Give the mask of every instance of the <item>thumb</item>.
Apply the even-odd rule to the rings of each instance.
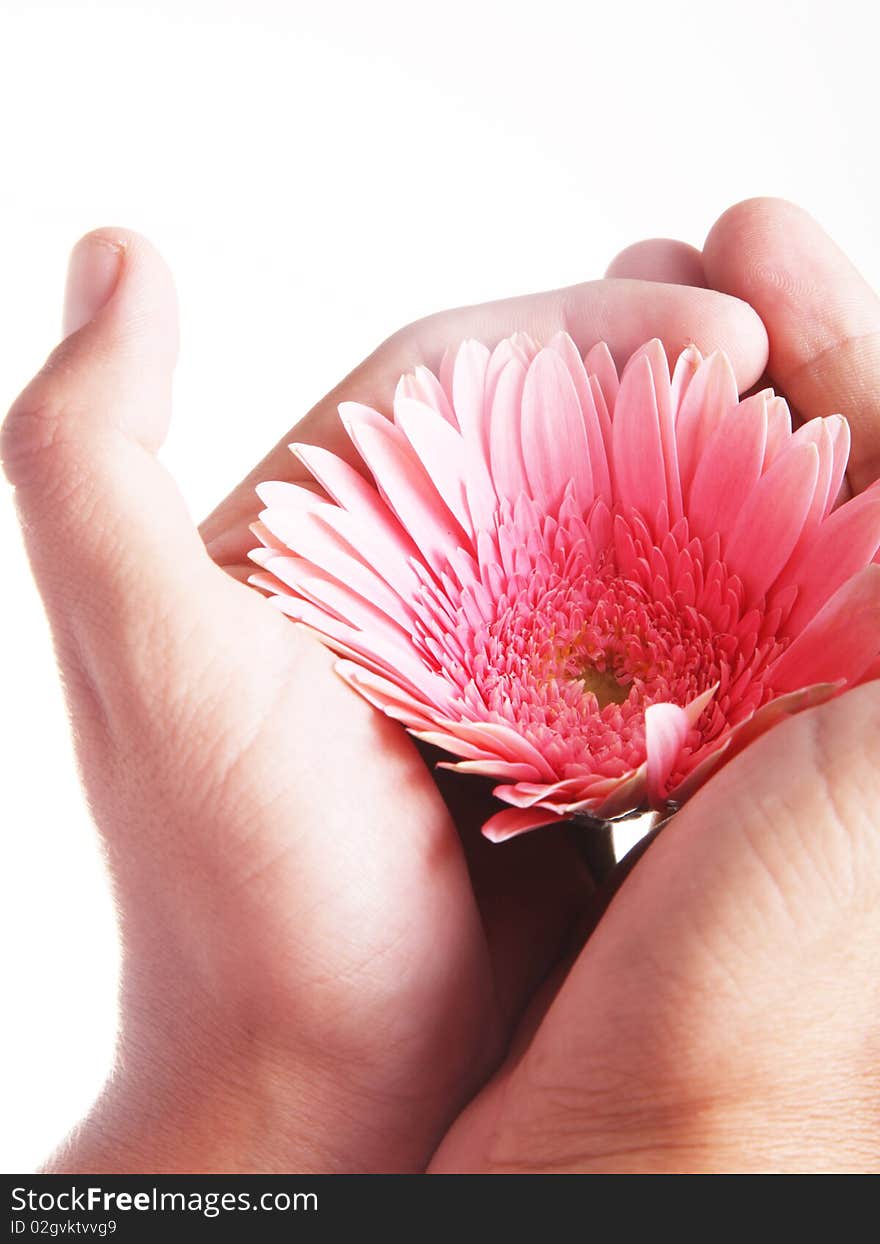
[[[50,618],[63,663],[67,646],[99,663],[105,650],[120,658],[118,640],[142,631],[158,605],[170,612],[183,594],[198,599],[193,577],[209,580],[212,568],[177,488],[155,456],[168,427],[172,375],[177,353],[176,301],[170,272],[146,240],[125,230],[101,229],[82,238],[71,254],[65,304],[65,339],[12,406],[1,431],[0,455],[16,496],[31,563]]]

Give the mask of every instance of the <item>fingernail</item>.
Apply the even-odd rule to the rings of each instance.
[[[63,331],[65,337],[77,331],[92,320],[112,296],[118,280],[124,248],[122,244],[102,235],[88,235],[80,240],[73,249],[69,262],[64,302]]]

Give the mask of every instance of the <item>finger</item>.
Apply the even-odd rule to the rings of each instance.
[[[758,315],[742,302],[709,290],[695,290],[676,285],[624,280],[590,282],[561,290],[447,312],[419,322],[391,338],[330,393],[296,427],[296,439],[323,446],[352,461],[352,451],[336,414],[339,402],[353,400],[387,411],[398,377],[421,362],[435,370],[446,348],[471,335],[491,345],[515,331],[525,331],[538,340],[547,340],[562,328],[568,331],[583,352],[601,338],[608,343],[619,365],[648,338],[660,337],[672,359],[691,341],[706,353],[719,347],[729,354],[741,390],[759,377],[766,363],[766,335]],[[214,559],[226,566],[245,561],[254,540],[248,528],[258,509],[254,488],[266,478],[301,482],[309,477],[288,450],[292,429],[202,525],[202,535]]]
[[[646,239],[629,246],[613,259],[606,272],[606,278],[625,278],[705,288],[707,284],[700,251],[687,243],[670,239]]]
[[[740,203],[724,213],[709,232],[704,249],[704,264],[710,285],[751,303],[766,324],[769,337],[769,371],[774,384],[781,389],[804,418],[843,413],[851,425],[853,445],[848,479],[854,492],[860,491],[880,475],[880,301],[838,247],[808,214],[788,201],[760,197]]]
[[[158,616],[173,617],[181,599],[204,599],[200,589],[216,577],[176,487],[154,456],[168,428],[172,374],[177,352],[177,321],[173,285],[165,265],[145,240],[127,231],[105,229],[84,237],[71,255],[65,310],[66,338],[13,405],[3,426],[0,450],[7,476],[14,485],[31,562],[60,647],[77,653],[77,660],[100,667],[108,651],[121,652],[110,639],[140,643]]]
[[[876,946],[880,920],[880,845],[876,820],[880,783],[875,754],[880,708],[877,685],[866,685],[831,703],[789,720],[731,761],[667,826],[637,864],[551,1001],[541,1024],[525,1046],[515,1038],[514,1055],[453,1131],[435,1163],[439,1170],[483,1169],[488,1155],[504,1170],[515,1153],[528,1152],[554,1170],[592,1170],[617,1159],[621,1169],[662,1169],[663,1161],[694,1167],[733,1160],[744,1129],[755,1148],[754,1161],[776,1167],[762,1147],[762,1131],[781,1118],[791,1144],[791,1120],[808,1111],[812,1120],[794,1152],[821,1162],[860,1133],[875,1143],[874,1103],[853,1118],[860,1074],[873,1075],[865,1035],[877,1032]]]

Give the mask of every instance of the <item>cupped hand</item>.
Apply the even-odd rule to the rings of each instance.
[[[73,719],[82,775],[106,849],[122,923],[123,965],[119,1064],[89,1119],[55,1159],[56,1170],[421,1170],[453,1119],[500,1064],[524,1007],[564,953],[589,897],[589,881],[561,830],[496,849],[478,840],[480,787],[458,783],[451,813],[409,737],[351,693],[332,673],[332,658],[244,585],[258,480],[301,478],[283,440],[197,532],[171,478],[155,457],[166,431],[177,340],[170,274],[147,242],[122,230],[102,230],[80,241],[71,259],[64,341],[12,408],[3,429],[2,457],[17,498],[33,568],[49,615]],[[543,339],[565,327],[583,349],[604,337],[621,361],[645,339],[659,335],[674,356],[688,341],[729,352],[742,388],[756,381],[766,363],[766,338],[758,316],[736,297],[677,285],[623,280],[583,284],[566,290],[432,317],[397,333],[317,406],[297,430],[297,438],[341,449],[336,403],[351,398],[386,408],[397,377],[419,361],[435,366],[447,344],[473,334],[491,343],[519,328]]]
[[[503,1065],[449,1133],[432,1164],[437,1171],[875,1171],[880,1169],[880,952],[880,682],[874,681],[780,725],[732,761],[679,812],[635,866],[584,948],[559,970],[521,1026]],[[683,279],[744,299],[758,311],[769,333],[768,377],[803,419],[843,411],[854,435],[848,487],[858,493],[880,475],[880,303],[843,255],[803,211],[777,200],[752,200],[727,211],[714,226],[701,253],[664,240],[638,244],[618,257],[609,271],[616,278]]]

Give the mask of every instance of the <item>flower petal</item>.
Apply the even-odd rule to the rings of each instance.
[[[702,356],[698,348],[691,343],[679,354],[674,367],[671,382],[671,393],[673,414],[677,423],[679,410],[685,394],[702,361]]]
[[[513,359],[503,368],[495,386],[490,417],[490,460],[493,485],[499,499],[506,499],[514,503],[521,493],[528,490],[528,479],[523,458],[520,432],[522,397],[527,368],[517,359]]]
[[[786,624],[787,634],[798,634],[841,586],[870,561],[880,549],[880,481],[830,513],[822,524],[811,545],[803,550],[786,568],[780,579],[780,586],[798,585],[797,599]]]
[[[539,775],[534,767],[528,764],[502,761],[495,757],[485,759],[467,759],[455,762],[438,762],[436,768],[504,779],[512,782],[523,781],[533,782]]]
[[[445,564],[451,550],[468,542],[463,529],[443,502],[415,453],[400,430],[379,416],[375,420],[364,416],[365,408],[359,408],[353,403],[343,403],[339,411],[354,445],[372,472],[382,496],[434,568],[438,569]]]
[[[463,438],[469,447],[480,450],[485,458],[488,454],[488,427],[486,393],[486,379],[490,353],[486,346],[476,340],[467,340],[461,344],[455,357],[453,372],[453,404]]]
[[[568,369],[556,352],[545,348],[537,354],[527,372],[522,399],[522,452],[532,498],[549,514],[558,509],[569,481],[573,486],[575,499],[583,513],[593,502],[593,484],[588,445],[581,407]]]
[[[395,400],[395,423],[403,432],[447,507],[458,521],[462,529],[474,540],[475,535],[467,502],[465,448],[463,439],[451,424],[426,404],[404,397]]]
[[[336,661],[335,672],[374,706],[412,729],[430,729],[434,719],[430,707],[411,695],[397,683],[372,671],[349,659]]]
[[[458,423],[448,397],[437,377],[425,365],[418,365],[413,372],[401,377],[395,393],[395,405],[400,398],[410,398],[423,402],[431,407],[457,431]]]
[[[608,505],[612,503],[611,475],[607,459],[608,446],[587,371],[575,344],[568,333],[560,332],[551,339],[548,348],[557,353],[565,365],[571,378],[580,404],[588,446],[588,453],[594,493]]]
[[[723,416],[710,438],[694,473],[688,508],[688,520],[695,535],[707,537],[718,531],[723,537],[730,533],[748,497],[760,479],[765,452],[767,429],[766,400],[758,403],[740,403]]]
[[[491,842],[500,843],[530,830],[555,823],[562,819],[558,814],[542,809],[530,809],[509,808],[496,813],[483,825],[482,833]]]
[[[651,370],[662,454],[666,478],[666,499],[670,525],[676,523],[683,513],[671,385],[666,353],[660,340],[655,337],[637,350],[627,365],[631,366],[636,359],[643,357],[648,361]]]
[[[738,401],[736,380],[729,362],[723,354],[715,352],[702,362],[684,394],[676,420],[676,431],[680,477],[684,504],[687,509],[692,480],[710,437],[722,418]]]
[[[665,798],[667,782],[677,765],[679,755],[690,730],[690,725],[686,711],[677,705],[667,702],[650,705],[645,712],[645,731],[647,766],[646,773],[648,797],[653,806],[661,804]]]
[[[610,351],[605,341],[600,341],[591,348],[584,358],[584,365],[588,376],[595,378],[601,390],[605,404],[610,412],[614,407],[619,389],[619,381],[617,369]]]
[[[770,389],[767,399],[768,431],[764,465],[765,473],[788,445],[792,435],[792,423],[790,410],[786,402],[783,398],[774,395]]]
[[[622,379],[615,407],[612,428],[615,489],[619,506],[633,509],[645,516],[653,516],[662,502],[667,503],[666,474],[658,411],[651,365],[643,355],[627,369]]]
[[[739,575],[747,589],[747,601],[757,601],[766,594],[787,562],[801,535],[812,501],[818,477],[819,459],[815,444],[789,445],[757,484],[743,506],[726,547],[725,558],[729,568]]]
[[[880,655],[880,565],[870,564],[844,583],[770,668],[767,675],[768,684],[780,692],[793,691],[810,684],[839,681],[855,685]]]

